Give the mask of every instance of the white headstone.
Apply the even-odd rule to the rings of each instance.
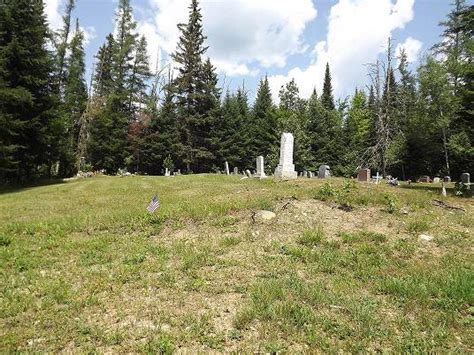
[[[250,171],[251,170],[246,169],[248,170],[245,170],[245,175],[250,178],[252,175]]]
[[[275,178],[284,180],[295,179],[297,178],[297,173],[295,170],[295,166],[293,163],[294,137],[291,133],[283,133],[281,137],[280,158],[279,164],[275,171]]]
[[[330,177],[330,167],[327,165],[321,165],[319,168],[318,172],[318,176],[320,179],[324,179]]]
[[[267,177],[265,173],[264,166],[264,157],[262,156],[258,156],[256,160],[257,169],[256,176],[254,177],[262,179]]]
[[[234,167],[233,173],[235,174],[233,175],[238,175],[239,171],[238,173],[238,168],[236,167]]]
[[[168,168],[165,168],[165,176],[167,177],[171,176],[170,171]]]

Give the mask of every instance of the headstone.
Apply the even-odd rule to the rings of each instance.
[[[371,174],[371,173],[370,169],[360,169],[358,173],[358,181],[361,182],[370,182]]]
[[[312,172],[310,172],[310,178],[314,178],[314,173]]]
[[[264,157],[262,156],[258,156],[256,160],[256,164],[257,170],[255,177],[258,178],[262,179],[267,177],[264,170]]]
[[[330,167],[327,165],[322,165],[319,167],[318,174],[318,178],[323,179],[330,177]]]
[[[428,176],[423,176],[419,178],[418,181],[418,182],[423,183],[429,183],[431,182],[431,178]]]
[[[170,171],[168,168],[165,168],[165,176],[167,177],[171,176]]]
[[[449,176],[445,176],[443,179],[444,182],[446,183],[450,183],[451,181],[451,177]]]
[[[468,173],[463,173],[461,176],[461,182],[466,185],[466,184],[470,184],[470,174]]]
[[[250,178],[251,176],[252,178],[252,175],[250,171],[251,170],[246,169],[248,170],[245,170],[245,175]]]
[[[229,166],[228,162],[226,160],[225,165],[225,171],[226,175],[230,175]]]
[[[379,182],[384,178],[378,174],[380,173],[378,171],[377,174],[375,177],[375,183],[378,184],[379,184]],[[393,180],[391,178],[391,176],[389,180]]]
[[[284,180],[295,179],[297,178],[297,173],[295,170],[295,166],[293,163],[294,137],[291,133],[283,133],[281,137],[280,155],[280,159],[279,164],[275,170],[275,178]]]
[[[445,187],[445,183],[443,181],[442,186],[442,196],[446,197],[447,196],[447,192]]]
[[[441,181],[440,177],[434,177],[433,179],[433,183],[440,183]]]
[[[236,167],[234,167],[233,173],[236,175],[238,175],[238,168]]]

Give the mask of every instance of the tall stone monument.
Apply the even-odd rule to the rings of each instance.
[[[225,171],[226,175],[230,175],[229,165],[227,161],[225,163]]]
[[[295,166],[293,163],[294,139],[293,135],[290,133],[283,133],[281,137],[280,158],[279,164],[275,171],[275,178],[284,180],[297,179],[297,173],[295,170]]]
[[[262,156],[258,156],[256,160],[257,169],[255,177],[258,178],[262,179],[267,177],[264,170],[264,157]]]

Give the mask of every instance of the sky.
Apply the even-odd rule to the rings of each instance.
[[[326,62],[330,64],[335,98],[343,98],[352,94],[355,88],[364,88],[368,83],[366,64],[374,62],[383,54],[389,36],[393,38],[395,55],[403,48],[407,51],[411,69],[415,69],[432,45],[440,40],[441,29],[438,25],[450,10],[450,0],[201,0],[204,30],[209,48],[207,54],[219,72],[220,84],[224,90],[234,90],[243,84],[249,92],[250,99],[254,97],[260,78],[267,74],[274,98],[278,102],[278,92],[281,86],[294,78],[300,89],[301,96],[308,97],[315,87],[321,93]],[[178,36],[177,24],[187,20],[190,0],[130,0],[134,10],[134,17],[138,24],[137,31],[147,37],[152,70],[169,65],[169,54],[175,50]],[[114,30],[114,21],[118,0],[78,0],[72,16],[79,18],[86,40],[87,67],[89,76],[98,48],[104,43],[106,35]],[[47,17],[52,28],[57,30],[61,25],[61,18],[66,0],[45,0]]]

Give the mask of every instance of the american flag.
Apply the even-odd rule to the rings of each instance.
[[[147,209],[150,213],[154,213],[156,209],[158,209],[160,206],[160,204],[157,196],[154,196],[152,200],[148,206]]]

